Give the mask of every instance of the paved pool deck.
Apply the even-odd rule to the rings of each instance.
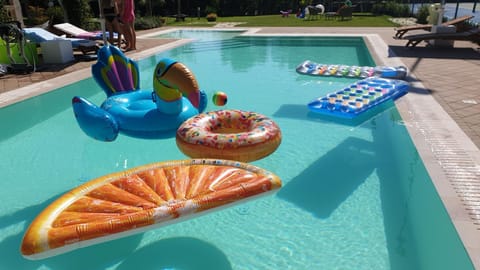
[[[480,270],[480,79],[480,47],[470,42],[455,42],[454,48],[430,48],[421,43],[414,49],[404,48],[406,41],[393,39],[393,27],[383,28],[279,27],[243,28],[241,26],[234,29],[244,29],[253,34],[260,35],[296,35],[363,36],[377,64],[393,66],[404,65],[410,70],[408,80],[412,86],[411,92],[395,102],[408,130],[466,248],[476,268]],[[0,108],[46,91],[52,90],[80,79],[90,77],[90,66],[95,62],[76,62],[53,66],[49,66],[28,75],[7,75],[0,78]],[[149,34],[169,29],[164,27],[138,33],[138,50],[126,53],[134,59],[139,59],[181,44],[186,41],[150,39]]]

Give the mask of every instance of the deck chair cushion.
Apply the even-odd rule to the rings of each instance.
[[[67,38],[56,35],[52,33],[41,28],[23,28],[26,38],[34,42],[39,43],[55,40],[68,40],[72,42],[72,47],[75,48],[85,47],[96,46],[96,42],[94,41],[84,39],[76,38]]]
[[[55,24],[53,27],[60,31],[64,32],[65,33],[70,36],[77,37],[75,38],[80,38],[94,40],[99,40],[103,38],[103,36],[102,31],[93,31],[93,32],[85,30],[79,27],[69,23],[63,23],[59,24]],[[106,32],[106,37],[109,38],[109,32]],[[114,33],[115,40],[118,36],[118,34]]]

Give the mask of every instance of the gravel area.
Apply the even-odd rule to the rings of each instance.
[[[402,26],[407,25],[415,25],[417,20],[418,19],[411,17],[407,17],[409,18],[390,18],[389,20],[397,24]]]

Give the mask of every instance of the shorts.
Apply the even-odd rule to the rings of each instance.
[[[115,19],[116,15],[115,13],[115,9],[113,7],[111,8],[104,8],[103,11],[104,15],[106,20],[111,23]]]

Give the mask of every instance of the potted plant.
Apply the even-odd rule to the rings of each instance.
[[[206,17],[207,21],[212,22],[216,21],[217,17],[217,14],[215,13],[208,13]]]

